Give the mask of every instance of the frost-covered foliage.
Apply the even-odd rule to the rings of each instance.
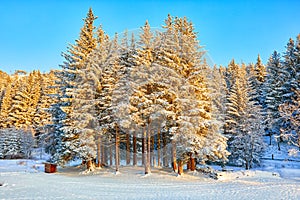
[[[12,159],[17,158],[29,158],[31,157],[31,153],[34,143],[33,135],[32,134],[32,130],[20,129],[11,128],[7,128],[5,129],[1,129],[0,132],[0,157],[1,159],[6,158]]]
[[[284,74],[287,74],[286,73],[283,69],[280,60],[280,54],[275,51],[274,51],[267,64],[267,73],[266,80],[264,86],[264,100],[265,98],[264,107],[264,115],[268,118],[268,123],[272,123],[268,126],[271,127],[267,130],[269,135],[278,135],[279,133],[279,129],[280,120],[279,122],[280,117],[278,109],[279,105],[282,103],[282,99],[283,93],[282,87],[285,82],[284,79]]]
[[[78,86],[83,87],[76,81],[82,80],[82,71],[87,61],[88,55],[97,47],[97,41],[96,34],[94,31],[94,21],[97,17],[94,16],[92,9],[89,9],[87,16],[84,20],[84,24],[80,32],[79,39],[76,40],[74,45],[70,45],[67,52],[63,54],[65,60],[61,67],[63,69],[55,72],[57,78],[56,83],[57,93],[55,96],[57,103],[53,104],[50,110],[53,120],[53,124],[48,126],[51,134],[55,136],[52,140],[53,143],[58,146],[50,151],[52,155],[52,161],[62,164],[76,158],[78,152],[78,148],[85,151],[88,155],[89,148],[84,145],[80,146],[81,145],[78,141],[78,133],[80,129],[74,125],[82,119],[79,118],[75,119],[76,115],[76,111],[74,112],[77,106],[75,101],[79,101],[81,99],[76,99],[76,91],[80,90]]]
[[[279,109],[281,117],[286,120],[284,122],[284,126],[280,129],[280,133],[279,137],[284,141],[291,145],[294,153],[295,154],[299,153],[300,147],[300,129],[299,131],[300,123],[300,95],[298,90],[294,90],[295,96],[291,101],[280,105]]]
[[[270,142],[273,134],[278,140],[278,142],[282,142],[285,140],[282,134],[286,130],[294,130],[293,125],[290,121],[291,110],[291,106],[296,103],[297,95],[300,88],[299,85],[299,78],[300,56],[299,57],[300,48],[299,39],[300,41],[300,36],[299,34],[295,43],[293,39],[289,40],[286,46],[286,51],[282,54],[283,56],[281,58],[280,54],[275,51],[270,58],[267,67],[267,74],[263,92],[264,100],[263,104],[265,116],[265,120],[269,122],[269,127],[266,132],[270,135]],[[286,112],[282,107],[283,108],[287,108]]]
[[[262,125],[261,109],[259,104],[257,101],[255,89],[253,85],[254,70],[250,68],[247,74],[245,65],[242,66],[236,69],[236,77],[235,82],[232,82],[232,86],[229,91],[228,101],[227,105],[228,109],[227,112],[228,114],[226,120],[227,124],[231,123],[230,124],[230,131],[227,137],[229,138],[228,147],[231,154],[229,157],[230,162],[234,164],[243,166],[247,169],[252,168],[254,163],[259,163],[261,155],[263,151],[264,147],[263,136],[264,128]]]
[[[259,161],[264,146],[262,138],[263,134],[270,134],[270,142],[274,134],[282,141],[286,139],[295,145],[299,145],[298,125],[300,52],[299,35],[296,43],[290,38],[282,57],[275,50],[265,68],[259,55],[255,64],[241,66],[232,59],[227,68],[219,67],[210,68],[203,56],[205,52],[199,44],[193,24],[186,18],[168,16],[161,30],[153,32],[148,21],[142,26],[136,40],[134,34],[129,40],[127,30],[119,43],[118,35],[110,39],[100,25],[97,30],[94,24],[96,18],[90,8],[78,38],[63,55],[65,60],[60,69],[44,75],[37,70],[27,74],[21,70],[10,76],[0,72],[0,126],[2,132],[15,137],[25,128],[32,130],[38,145],[51,155],[51,162],[63,165],[74,159],[81,159],[87,166],[88,170],[92,170],[92,162],[96,161],[98,167],[113,163],[113,157],[118,172],[122,148],[126,150],[126,163],[129,164],[133,154],[133,165],[137,165],[140,155],[145,166],[145,173],[151,173],[151,166],[172,165],[175,171],[178,163],[178,172],[181,173],[182,164],[188,163],[190,169],[194,169],[195,158],[202,163],[209,161],[226,163],[230,151],[230,162],[250,168]],[[4,145],[1,151],[2,158],[7,155]],[[3,145],[8,144],[6,137],[0,137]],[[14,152],[20,151],[15,147],[10,150]],[[19,153],[8,153],[15,156]]]

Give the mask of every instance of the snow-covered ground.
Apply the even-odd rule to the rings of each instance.
[[[283,166],[275,161],[263,161],[261,169],[257,170],[245,171],[240,169],[226,172],[219,172],[217,181],[199,173],[186,172],[183,176],[179,177],[168,169],[152,169],[152,174],[148,176],[143,176],[143,167],[131,167],[121,166],[120,172],[117,176],[112,168],[108,168],[98,169],[91,174],[86,174],[80,173],[83,169],[73,167],[59,168],[57,173],[51,174],[44,173],[44,166],[40,160],[0,160],[0,195],[0,199],[108,199],[215,199],[270,199],[274,200],[279,199],[300,199],[300,162],[287,163]]]

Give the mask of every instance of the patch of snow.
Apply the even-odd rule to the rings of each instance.
[[[59,167],[57,173],[49,174],[43,172],[42,166],[43,161],[25,160],[0,160],[0,183],[4,183],[6,187],[0,187],[0,198],[9,199],[106,199],[267,199],[287,199],[292,200],[300,199],[299,180],[291,179],[288,177],[300,175],[296,168],[274,168],[270,165],[270,172],[266,168],[259,170],[235,170],[218,173],[223,177],[218,180],[211,179],[199,172],[185,171],[184,176],[179,177],[169,168],[151,168],[151,175],[144,175],[144,167],[120,166],[121,175],[116,177],[114,168],[104,167],[88,174],[81,174],[85,169],[71,166],[62,168]],[[33,166],[40,166],[37,171]]]

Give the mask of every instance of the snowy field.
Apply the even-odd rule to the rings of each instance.
[[[265,161],[262,168],[258,170],[244,171],[235,169],[231,172],[220,172],[217,180],[212,179],[200,173],[194,173],[188,172],[179,178],[171,170],[153,169],[152,174],[148,176],[143,176],[143,167],[120,167],[121,173],[116,175],[113,169],[108,168],[98,169],[91,174],[82,174],[82,169],[73,167],[59,168],[57,173],[53,174],[44,173],[44,166],[41,161],[27,160],[0,160],[0,199],[120,199],[215,199],[273,199],[271,200],[282,199],[292,200],[300,199],[300,163],[277,163],[273,161]]]

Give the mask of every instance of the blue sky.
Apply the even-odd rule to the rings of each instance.
[[[265,64],[269,56],[275,49],[282,53],[290,37],[294,39],[300,32],[300,1],[296,0],[254,0],[224,1],[181,0],[121,1],[111,0],[107,1],[87,0],[54,0],[50,1],[32,0],[3,0],[0,4],[0,70],[12,73],[17,69],[29,71],[39,69],[43,72],[58,68],[63,61],[61,52],[66,51],[67,45],[74,42],[78,35],[89,7],[92,7],[94,12],[98,17],[95,23],[97,25],[102,24],[103,28],[108,34],[112,35],[116,32],[120,33],[126,29],[135,29],[141,27],[148,18],[151,27],[160,27],[169,13],[173,16],[186,16],[194,23],[200,42],[209,53],[214,63],[225,67],[233,57],[237,62],[255,62],[259,52]]]

